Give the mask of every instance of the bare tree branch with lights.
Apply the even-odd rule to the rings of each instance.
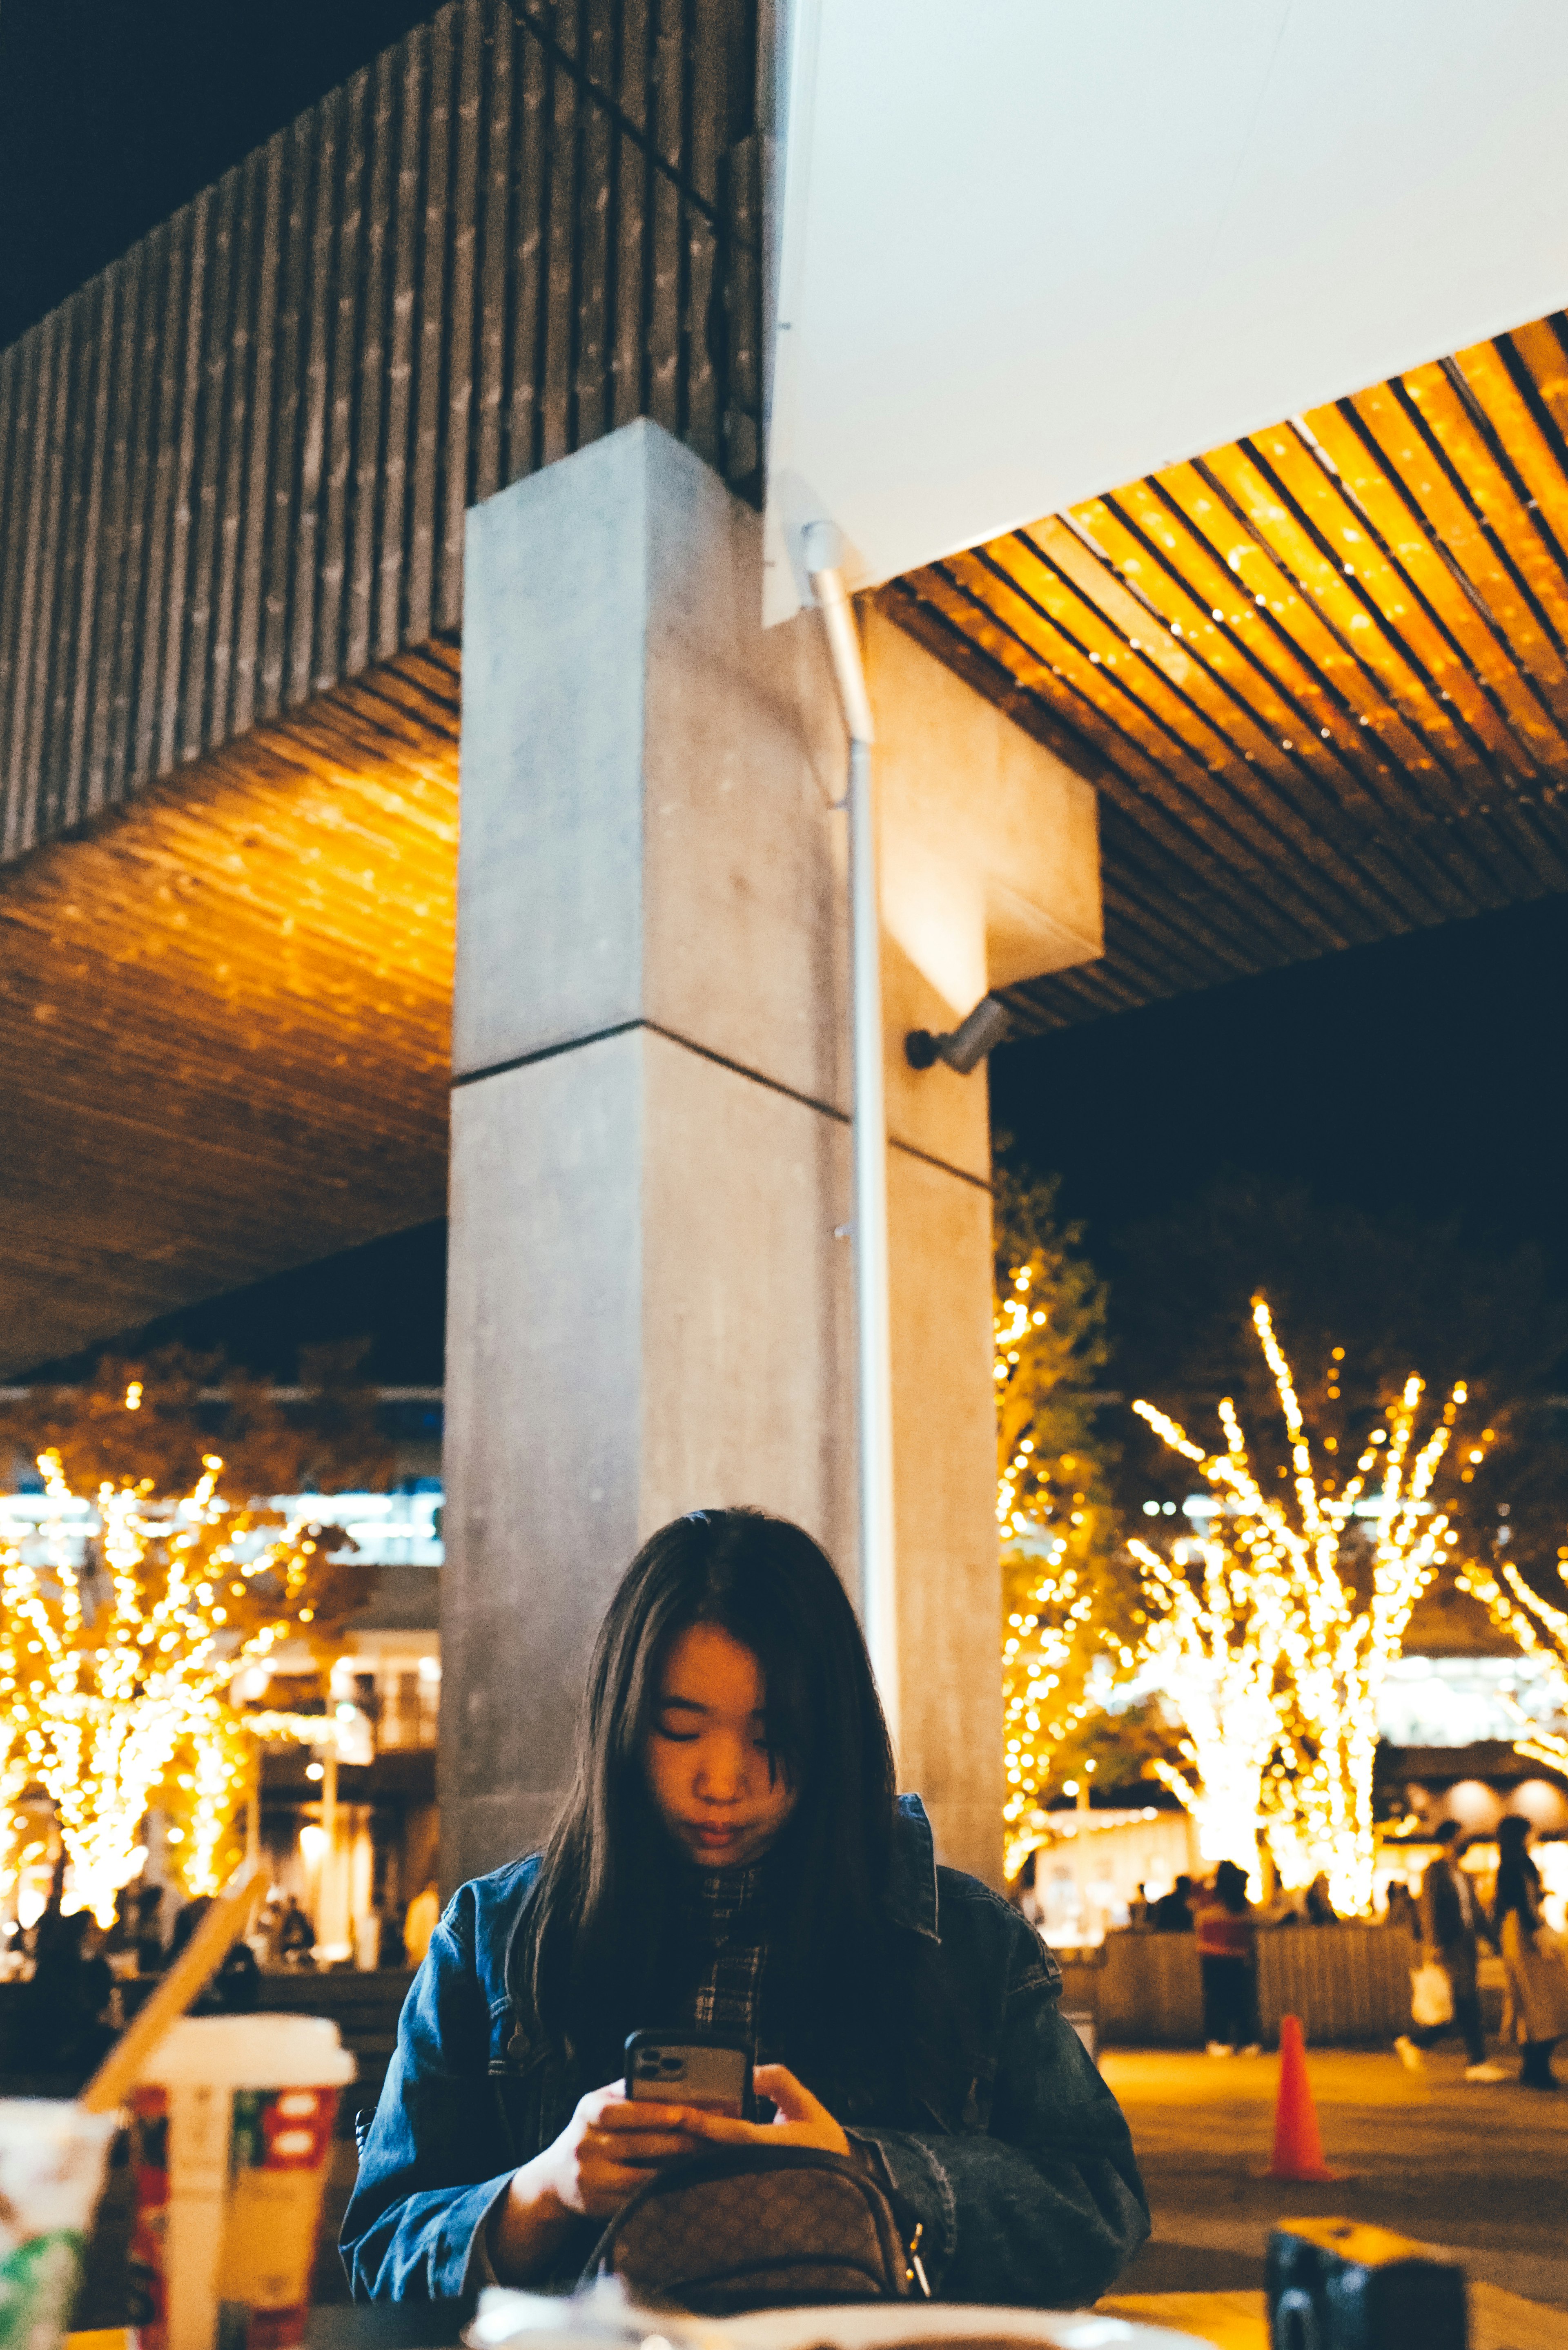
[[[1180,1651],[1175,1627],[1185,1614],[1192,1618],[1189,1699],[1212,1752],[1211,1724],[1220,1663],[1261,1709],[1265,1684],[1279,1689],[1281,1735],[1275,1758],[1262,1772],[1259,1804],[1280,1875],[1292,1887],[1325,1872],[1334,1907],[1351,1915],[1370,1911],[1375,1853],[1373,1774],[1380,1692],[1421,1591],[1450,1555],[1457,1533],[1428,1498],[1467,1391],[1457,1383],[1423,1442],[1416,1437],[1424,1382],[1412,1375],[1342,1485],[1318,1478],[1293,1377],[1263,1297],[1253,1299],[1252,1321],[1285,1424],[1294,1513],[1262,1492],[1251,1466],[1240,1421],[1229,1399],[1220,1408],[1226,1449],[1210,1455],[1168,1417],[1142,1400],[1133,1407],[1168,1445],[1196,1464],[1219,1503],[1209,1539],[1189,1548],[1203,1560],[1198,1586],[1167,1562],[1165,1577],[1144,1563],[1151,1597],[1159,1596],[1159,1624],[1150,1647]],[[1212,1674],[1206,1697],[1198,1662],[1206,1639]],[[1194,1757],[1202,1752],[1192,1718],[1187,1722]],[[1253,1594],[1256,1619],[1242,1620]]]
[[[1137,1537],[1127,1546],[1144,1572],[1144,1594],[1152,1619],[1139,1661],[1182,1718],[1185,1732],[1179,1748],[1184,1768],[1157,1756],[1148,1767],[1193,1815],[1202,1859],[1211,1866],[1229,1859],[1257,1877],[1264,1775],[1282,1740],[1290,1696],[1280,1674],[1290,1610],[1289,1586],[1267,1559],[1256,1562],[1246,1548],[1210,1539],[1179,1542],[1170,1561]],[[1177,1424],[1137,1406],[1174,1446],[1201,1459]]]
[[[1543,1722],[1514,1699],[1507,1700],[1521,1733],[1514,1742],[1515,1752],[1558,1772],[1568,1773],[1568,1614],[1533,1589],[1512,1562],[1501,1563],[1496,1572],[1480,1561],[1466,1564],[1457,1577],[1459,1586],[1487,1607],[1495,1625],[1509,1633],[1523,1654],[1542,1669],[1542,1693],[1552,1706],[1556,1722]],[[1558,1551],[1558,1575],[1568,1586],[1568,1549]]]

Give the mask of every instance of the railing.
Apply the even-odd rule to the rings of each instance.
[[[1264,2041],[1275,2044],[1282,2014],[1300,2015],[1311,2044],[1386,2043],[1408,2024],[1413,1943],[1403,1929],[1342,1924],[1315,1928],[1263,1929],[1258,1934],[1258,2002]],[[1102,2046],[1196,2047],[1202,2044],[1201,1978],[1193,1935],[1113,1933],[1092,1957],[1078,1955],[1063,1962],[1064,2009],[1094,2014]]]

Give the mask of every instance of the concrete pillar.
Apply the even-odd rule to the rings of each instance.
[[[902,1047],[910,1029],[950,1030],[988,990],[1091,959],[1102,951],[1096,814],[1094,792],[872,606],[863,613],[864,654],[877,730],[888,1120],[893,1430],[903,1751],[913,1761],[949,1858],[1000,1883],[1003,1773],[1000,1672],[1001,1590],[997,1533],[989,1103],[986,1066],[962,1077],[943,1065],[914,1072]]]
[[[441,1749],[443,1873],[449,1884],[535,1846],[559,1800],[588,1644],[609,1593],[639,1541],[679,1510],[748,1501],[794,1517],[824,1543],[856,1594],[854,1345],[848,1245],[849,1154],[842,727],[815,616],[762,632],[760,522],[682,447],[643,422],[542,472],[471,513],[465,584],[459,929],[454,1014]],[[1006,926],[975,847],[996,826],[964,799],[973,783],[1059,829],[1060,801],[1086,841],[1095,910],[1092,795],[913,643],[873,616],[867,627],[889,881],[888,1067],[901,1643],[907,1646],[900,1781],[930,1797],[943,1856],[995,1877],[1000,1860],[999,1612],[990,1364],[990,1233],[984,1080],[935,1071],[907,1093],[900,1040],[909,1024],[944,1025]],[[964,950],[935,963],[914,909],[940,934],[943,905]],[[914,681],[924,699],[903,723],[882,704]],[[950,835],[973,834],[955,865]]]

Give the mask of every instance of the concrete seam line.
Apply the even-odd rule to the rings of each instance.
[[[773,1078],[657,1022],[644,1018],[635,1018],[452,1077],[453,1090],[639,1030],[654,1034],[703,1059],[843,1124],[850,1124],[848,1114],[778,1079]]]
[[[455,1076],[451,1082],[454,1090],[639,1030],[646,1030],[691,1053],[846,1126],[852,1123],[847,1112],[755,1070],[658,1022],[637,1018],[540,1048],[476,1070]],[[989,1195],[994,1187],[983,1179],[890,1134],[887,1145]]]
[[[993,1193],[993,1184],[889,1133],[888,1139],[888,1148],[917,1159],[990,1196]]]
[[[454,1075],[451,1081],[453,1090],[579,1050],[594,1044],[630,1033],[648,1024],[640,1019],[633,1018],[590,1033],[559,1041],[477,1069]]]

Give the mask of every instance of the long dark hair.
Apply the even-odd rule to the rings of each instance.
[[[1499,1821],[1496,1833],[1501,1852],[1494,1895],[1494,1930],[1500,1934],[1504,1918],[1511,1909],[1519,1911],[1522,1926],[1530,1928],[1533,1917],[1533,1897],[1538,1896],[1541,1883],[1539,1870],[1525,1848],[1532,1823],[1521,1814],[1506,1814]]]
[[[644,1777],[644,1750],[655,1722],[663,1662],[675,1638],[696,1624],[718,1626],[756,1657],[763,1677],[769,1756],[798,1794],[775,1853],[787,1883],[770,1950],[770,1985],[777,1985],[779,2023],[830,2062],[877,2035],[878,1988],[885,1989],[895,1789],[891,1747],[859,1627],[844,1588],[823,1550],[797,1526],[752,1509],[712,1509],[680,1518],[653,1534],[634,1558],[611,1602],[596,1642],[579,1726],[574,1783],[545,1849],[542,1867],[513,1946],[511,1981],[545,2035],[587,2063],[618,2070],[626,2031],[673,2019],[642,2011],[659,1993],[681,1862],[661,1825]]]

